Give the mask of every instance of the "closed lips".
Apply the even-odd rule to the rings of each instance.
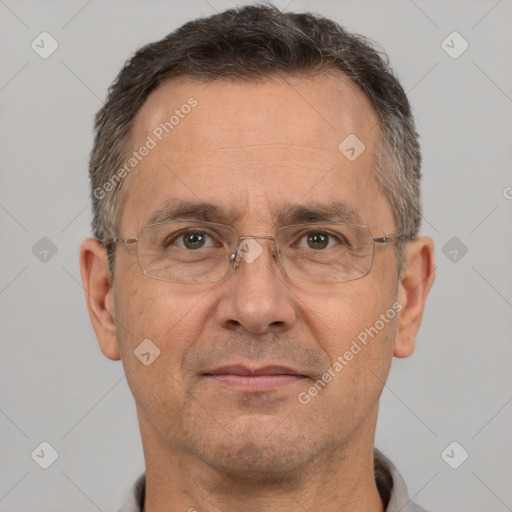
[[[305,377],[295,370],[291,368],[283,366],[275,366],[275,365],[252,369],[241,365],[230,365],[217,368],[211,371],[205,372],[205,375],[225,375],[227,374],[243,376],[279,375],[291,375]]]

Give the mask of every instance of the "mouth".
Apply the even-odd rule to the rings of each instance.
[[[202,375],[219,384],[242,391],[249,392],[256,392],[271,391],[301,382],[308,377],[295,370],[284,366],[266,366],[258,368],[251,368],[241,365],[231,365],[217,368]]]

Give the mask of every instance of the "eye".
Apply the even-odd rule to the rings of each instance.
[[[296,242],[292,245],[296,247],[304,249],[312,249],[318,251],[337,248],[338,249],[353,247],[349,240],[350,238],[346,232],[321,229],[316,229],[314,230],[306,231],[300,234],[298,232],[295,237]]]
[[[301,238],[298,245],[310,249],[318,250],[322,250],[330,248],[343,242],[339,237],[329,232],[320,230],[310,231],[304,234]]]
[[[316,249],[325,249],[329,244],[329,235],[325,232],[318,231],[316,232],[311,232],[307,234],[307,244],[309,248]]]
[[[175,244],[179,247],[182,248],[193,250],[201,249],[202,248],[215,246],[215,242],[210,235],[203,231],[193,230],[195,231],[188,231],[179,233],[170,240],[168,245]]]

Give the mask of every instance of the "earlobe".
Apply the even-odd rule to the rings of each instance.
[[[101,350],[106,357],[113,360],[121,359],[117,338],[114,315],[113,291],[108,273],[108,266],[106,250],[104,246],[94,238],[88,238],[82,244],[80,250],[80,267],[86,302],[90,318]]]
[[[402,307],[398,320],[397,332],[394,350],[394,357],[408,357],[414,351],[416,335],[420,326],[425,306],[427,296],[433,283],[435,274],[434,249],[432,240],[427,237],[421,237],[408,243],[406,259],[400,278],[398,300]]]

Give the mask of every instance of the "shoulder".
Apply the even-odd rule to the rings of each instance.
[[[408,493],[406,485],[404,480],[392,462],[378,450],[374,448],[374,462],[376,482],[383,501],[387,503],[387,507],[385,512],[428,512],[410,499]]]
[[[138,476],[129,489],[126,493],[122,505],[115,512],[142,512],[144,501],[145,493],[146,475],[145,471]]]

